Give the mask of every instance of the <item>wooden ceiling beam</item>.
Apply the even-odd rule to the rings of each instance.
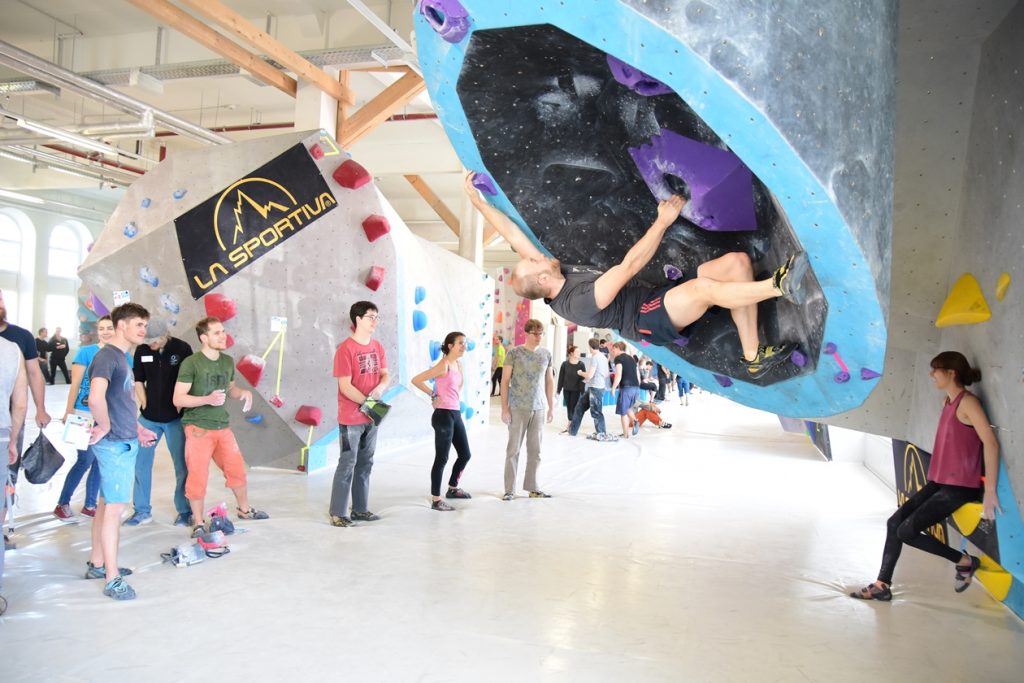
[[[346,119],[338,138],[338,142],[343,148],[348,148],[371,131],[422,92],[426,86],[422,78],[414,72],[408,72]]]
[[[179,2],[223,29],[232,33],[254,48],[293,72],[301,79],[310,83],[338,101],[350,105],[356,102],[351,90],[278,40],[255,26],[244,17],[219,0],[179,0]]]
[[[256,55],[250,52],[166,0],[126,0],[131,4],[149,14],[161,22],[197,42],[204,47],[234,63],[260,80],[295,98],[297,90],[297,81],[271,65]]]
[[[419,175],[405,175],[404,177],[417,192],[431,207],[456,236],[460,236],[460,231],[459,220],[455,215],[433,191]]]

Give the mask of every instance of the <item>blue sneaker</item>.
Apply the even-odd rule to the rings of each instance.
[[[640,429],[640,425],[638,420],[634,420],[631,430],[632,434],[632,436],[634,436],[638,435]]]
[[[131,600],[136,598],[136,592],[121,576],[117,576],[106,584],[103,593],[107,596],[120,601]]]
[[[179,513],[176,518],[174,522],[174,526],[193,526],[194,517],[193,517],[192,513]]]
[[[98,567],[92,564],[91,561],[87,561],[87,571],[85,575],[85,579],[106,579],[106,571],[105,566],[100,566]],[[127,576],[132,574],[133,572],[130,568],[120,567],[118,569],[120,576]]]
[[[152,515],[149,513],[135,512],[131,517],[123,522],[123,526],[138,526],[150,523],[153,521]]]

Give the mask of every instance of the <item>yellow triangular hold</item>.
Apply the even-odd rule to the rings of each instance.
[[[936,327],[976,324],[986,321],[991,317],[991,312],[978,281],[971,273],[964,273],[953,286],[942,307],[936,320]]]

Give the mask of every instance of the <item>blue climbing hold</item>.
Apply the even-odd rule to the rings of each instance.
[[[263,416],[259,414],[256,414],[245,418],[247,422],[254,424],[260,424],[263,420]]]
[[[187,189],[178,189],[173,192],[173,196],[175,200],[179,200],[183,198],[187,193]]]
[[[151,204],[151,199],[147,197],[142,199],[140,204],[142,208],[148,208]]]
[[[139,269],[139,276],[142,281],[154,287],[159,286],[159,277],[147,267],[144,266]]]
[[[123,234],[128,238],[132,238],[136,236],[139,231],[135,222],[130,222],[124,227]]]
[[[459,407],[460,412],[465,413],[468,407],[465,401],[460,401],[460,409]]]
[[[426,291],[425,287],[421,286],[417,286],[414,291],[414,302],[417,306],[424,301],[426,296]]]
[[[467,350],[472,352],[475,348],[476,345],[474,340],[467,340]]]
[[[422,331],[427,325],[427,317],[425,312],[416,309],[413,313],[412,323],[414,331]]]
[[[429,346],[431,361],[435,362],[440,359],[442,354],[441,349],[441,341],[431,340]]]
[[[163,308],[173,314],[178,314],[180,311],[180,306],[171,295],[166,293],[160,296],[160,303]]]
[[[471,407],[466,407],[465,412],[465,417],[467,420],[472,418],[475,413],[475,410]]]

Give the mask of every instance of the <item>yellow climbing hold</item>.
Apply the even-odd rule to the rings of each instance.
[[[1009,286],[1011,282],[1011,278],[1008,272],[1002,272],[998,278],[995,291],[996,295],[998,301],[1003,301]]]
[[[936,327],[976,324],[986,321],[991,317],[991,312],[977,279],[971,273],[964,273],[953,286],[942,307],[936,320]]]
[[[952,514],[957,526],[964,535],[968,536],[974,532],[980,521],[983,508],[982,503],[966,503]]]
[[[976,577],[997,600],[1002,601],[1007,597],[1013,582],[1013,576],[987,555],[982,555],[981,564],[976,573]]]

